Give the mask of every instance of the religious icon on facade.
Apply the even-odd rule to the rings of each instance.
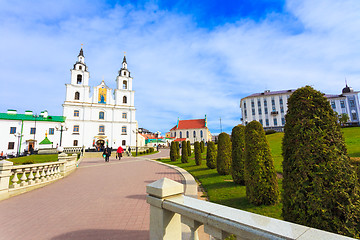
[[[106,104],[106,96],[107,90],[103,87],[101,88],[99,88],[99,90],[98,103],[101,103]]]

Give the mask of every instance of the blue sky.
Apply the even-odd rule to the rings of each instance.
[[[103,76],[108,87],[114,88],[117,72],[121,66],[124,51],[127,52],[128,67],[132,73],[139,126],[164,133],[176,124],[177,118],[184,119],[202,118],[207,114],[209,127],[212,133],[218,133],[220,129],[219,118],[221,117],[223,130],[230,132],[232,127],[240,123],[239,102],[241,98],[256,92],[290,89],[310,85],[323,92],[331,94],[340,94],[346,77],[349,84],[356,90],[360,90],[360,16],[360,2],[356,0],[302,0],[277,1],[273,0],[245,1],[91,1],[81,0],[74,2],[70,0],[51,1],[1,0],[0,6],[0,81],[2,88],[0,96],[0,113],[10,109],[17,109],[19,113],[30,110],[38,113],[45,109],[52,115],[61,115],[65,92],[65,84],[70,82],[70,69],[75,62],[80,46],[84,44],[85,61],[89,68],[91,86],[99,85]]]

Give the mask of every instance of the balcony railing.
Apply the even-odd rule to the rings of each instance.
[[[352,238],[284,221],[252,213],[185,196],[183,195],[184,189],[184,185],[166,178],[164,178],[147,185],[147,201],[150,205],[150,239],[163,240],[180,240],[182,236],[181,223],[190,227],[190,238],[186,239],[198,240],[198,228],[204,224],[204,231],[209,234],[215,239],[224,239],[233,233],[238,240],[245,239],[296,239],[300,240],[315,239],[327,239],[348,240]]]

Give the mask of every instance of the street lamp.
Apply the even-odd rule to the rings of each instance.
[[[15,133],[14,136],[18,138],[17,153],[17,157],[19,157],[20,153],[20,139],[23,135],[20,133]]]
[[[159,147],[158,143],[159,135],[162,133],[159,131],[156,132],[157,136],[156,141],[157,145],[156,143],[157,149],[158,152]]]
[[[66,122],[63,122],[61,123],[55,127],[57,131],[60,131],[60,148],[62,145],[62,133],[63,131],[67,131],[68,128],[67,127],[65,123]]]
[[[135,133],[136,133],[136,157],[138,154],[138,133],[141,133],[142,131],[143,130],[137,128],[137,129],[132,131]]]

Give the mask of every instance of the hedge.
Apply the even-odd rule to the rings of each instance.
[[[181,158],[181,162],[184,163],[188,163],[188,155],[187,150],[188,150],[187,146],[187,142],[186,141],[182,141],[182,146],[181,150],[182,148],[181,155],[182,153]]]
[[[230,136],[226,133],[222,132],[218,137],[218,141],[217,168],[217,172],[221,175],[229,175],[231,170],[231,143]]]
[[[209,141],[207,144],[206,164],[208,168],[213,169],[217,168],[216,167],[217,152],[216,147],[214,142]]]
[[[236,125],[232,130],[231,138],[232,144],[232,167],[231,172],[234,183],[244,185],[245,183],[244,171],[245,151],[245,126],[241,125]]]
[[[200,166],[202,162],[201,151],[200,144],[199,142],[195,142],[194,145],[195,161],[196,165],[199,166]]]

